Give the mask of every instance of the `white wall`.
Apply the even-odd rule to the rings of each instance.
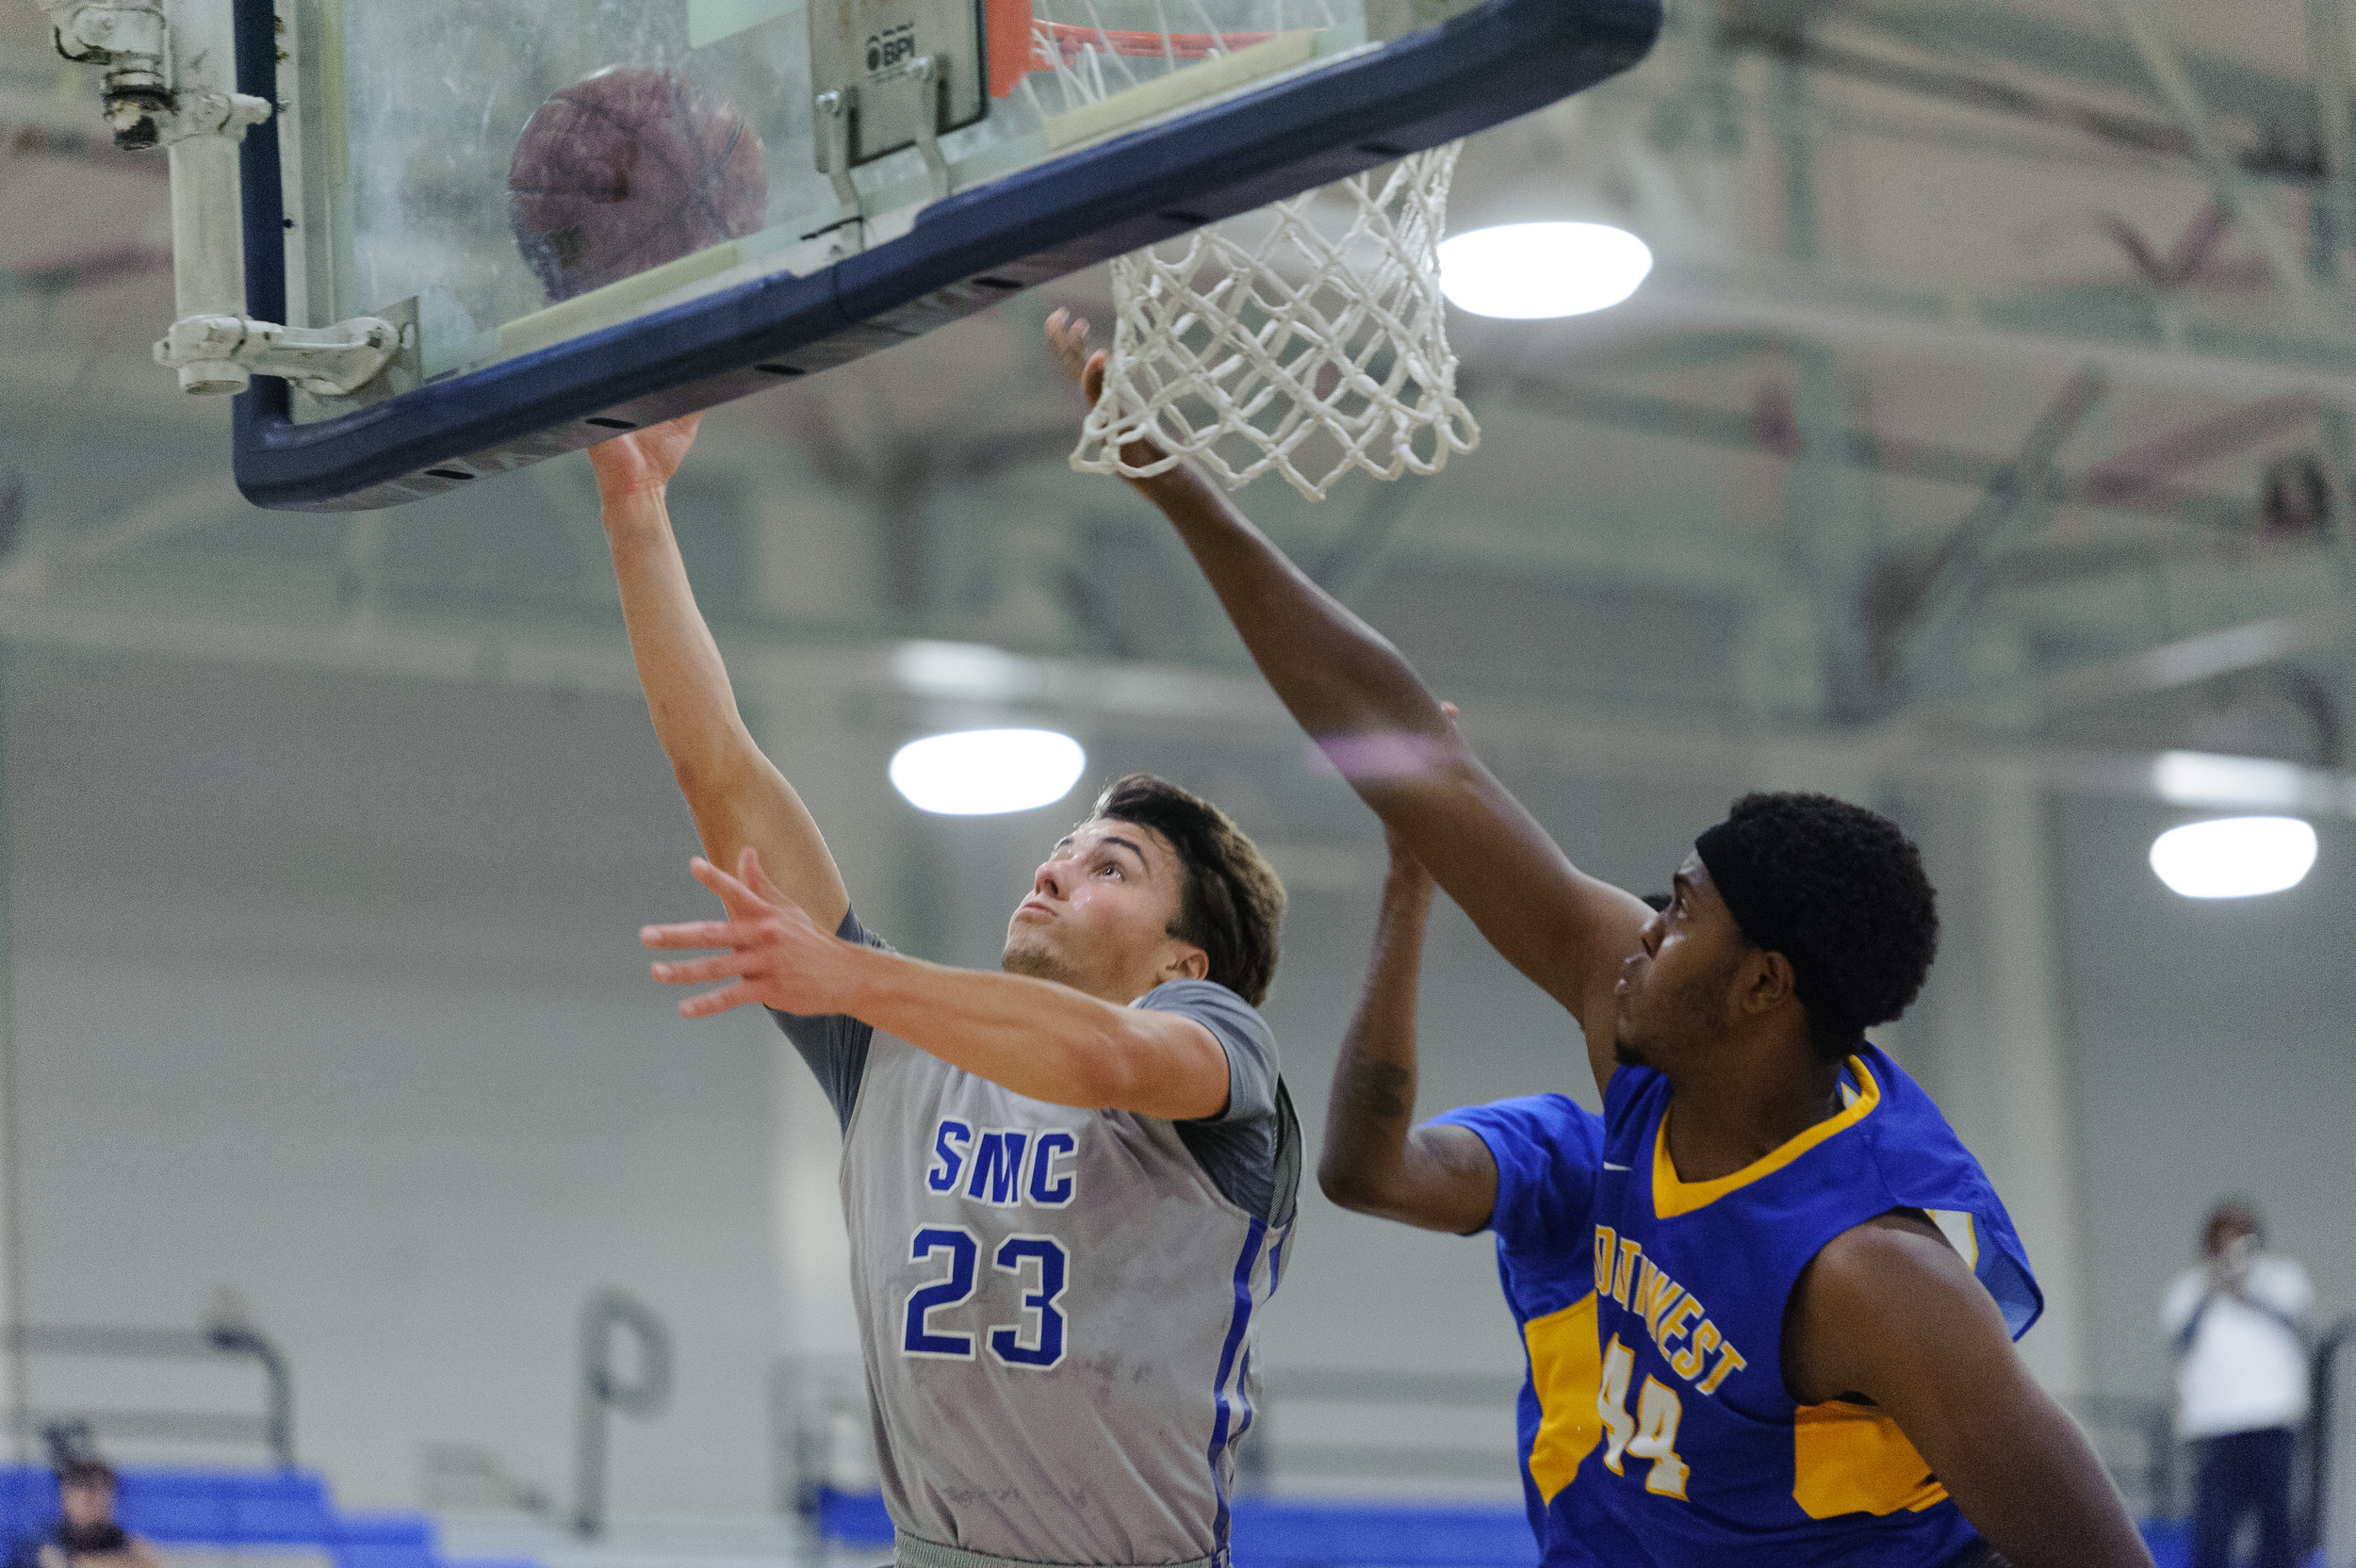
[[[677,1341],[679,1386],[670,1413],[653,1425],[616,1424],[613,1496],[621,1508],[756,1508],[767,1491],[761,1391],[776,1312],[766,1205],[768,1042],[754,1025],[685,1026],[640,967],[634,928],[645,918],[701,911],[706,898],[680,872],[693,845],[639,704],[203,668],[19,658],[8,770],[15,805],[25,1293],[33,1320],[194,1326],[216,1285],[236,1286],[293,1360],[300,1452],[366,1504],[416,1502],[420,1442],[485,1443],[523,1478],[568,1493],[578,1315],[585,1292],[609,1283],[637,1294],[667,1319]],[[40,1363],[33,1390],[70,1395],[72,1368]]]
[[[2076,1130],[2086,1193],[2086,1272],[2091,1285],[2090,1363],[2101,1389],[2160,1396],[2168,1387],[2168,1356],[2155,1328],[2159,1296],[2174,1274],[2196,1262],[2200,1221],[2221,1196],[2250,1198],[2267,1219],[2269,1246],[2302,1260],[2315,1281],[2323,1322],[2356,1311],[2356,1017],[2348,1001],[2356,911],[2356,824],[2319,820],[2320,857],[2307,881],[2287,893],[2249,900],[2193,901],[2169,893],[2150,872],[2145,857],[2156,833],[2197,814],[2119,803],[2070,802],[2056,810],[2054,838],[2075,1059]],[[2343,1354],[2332,1560],[2356,1559],[2356,1356]]]
[[[2076,1088],[2090,1215],[2086,1236],[2099,1321],[2093,1359],[2105,1387],[2156,1391],[2165,1386],[2167,1356],[2155,1331],[2158,1298],[2169,1278],[2197,1260],[2197,1227],[2217,1199],[2233,1193],[2253,1199],[2268,1220],[2269,1245],[2304,1260],[2328,1313],[2356,1311],[2356,1019],[2344,995],[2351,972],[2351,912],[2356,912],[2356,831],[2344,822],[2319,821],[2320,856],[2311,877],[2292,892],[2251,900],[2195,901],[2170,894],[2150,872],[2144,857],[2157,832],[2195,815],[2116,803],[2077,803],[2058,811],[2056,838],[2078,1079]]]

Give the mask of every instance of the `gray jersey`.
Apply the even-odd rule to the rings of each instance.
[[[1292,1225],[1301,1142],[1263,1022],[1234,993],[1202,981],[1159,987],[1137,1004],[1199,1018],[1230,1057],[1230,1107],[1221,1119],[1181,1124],[1113,1110],[1081,1110],[1030,1100],[851,1020],[781,1020],[848,1117],[841,1180],[885,1500],[901,1536],[902,1560],[943,1560],[927,1544],[1036,1564],[1162,1565],[1224,1560],[1235,1446],[1253,1419],[1252,1321],[1280,1279]]]

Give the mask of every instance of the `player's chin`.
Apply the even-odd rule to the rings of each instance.
[[[1018,927],[1010,930],[1001,958],[1001,968],[1006,972],[1041,978],[1056,978],[1063,967],[1048,943],[1040,939],[1037,933]]]

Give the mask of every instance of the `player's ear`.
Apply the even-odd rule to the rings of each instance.
[[[1756,1015],[1768,1013],[1796,1000],[1796,975],[1789,959],[1780,952],[1759,950],[1750,955],[1743,965],[1741,1002],[1744,1010]]]
[[[1207,954],[1202,949],[1191,944],[1178,944],[1174,956],[1167,961],[1161,978],[1166,982],[1180,979],[1204,979],[1208,977],[1209,963]]]

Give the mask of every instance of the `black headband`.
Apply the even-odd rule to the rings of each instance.
[[[1766,869],[1756,835],[1730,820],[1713,825],[1698,836],[1693,846],[1718,892],[1745,939],[1760,949],[1783,953],[1797,973],[1804,968],[1804,955],[1797,951],[1792,907],[1783,889]]]

